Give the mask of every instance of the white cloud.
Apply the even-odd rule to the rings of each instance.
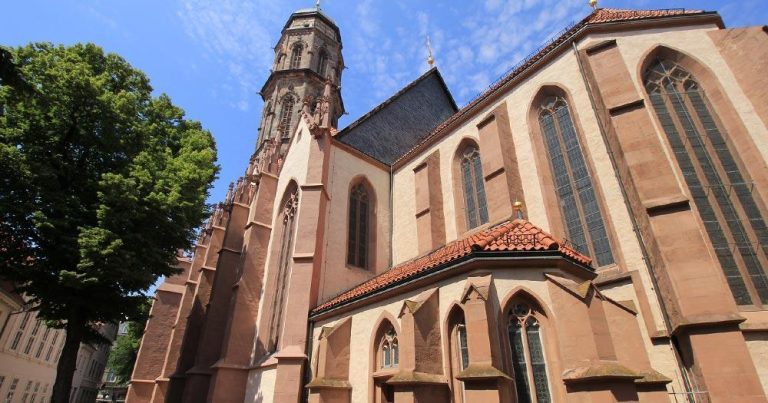
[[[279,33],[285,17],[275,2],[264,0],[222,0],[216,1],[194,0],[180,0],[180,9],[177,14],[184,26],[186,34],[201,45],[211,57],[228,70],[231,76],[224,79],[231,85],[222,85],[222,89],[232,100],[230,106],[242,110],[250,110],[249,100],[259,89],[266,76],[266,66],[270,66],[273,58],[272,42]],[[234,80],[234,86],[229,82]]]

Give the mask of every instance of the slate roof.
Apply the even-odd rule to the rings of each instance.
[[[455,113],[458,109],[437,68],[433,68],[363,116],[339,132],[335,139],[354,148],[379,161],[389,165],[419,143],[441,123]]]
[[[430,141],[435,137],[443,133],[444,129],[466,115],[489,96],[530,68],[551,52],[571,39],[585,27],[603,24],[627,22],[631,21],[706,14],[715,14],[701,10],[670,9],[654,10],[640,10],[599,8],[580,21],[569,28],[561,35],[549,42],[538,51],[523,61],[495,83],[456,113],[444,121],[412,148],[403,153],[395,162],[396,163],[411,156],[419,151],[419,146]]]
[[[591,265],[591,259],[579,253],[547,232],[523,219],[517,219],[512,221],[508,220],[495,226],[478,231],[463,238],[452,242],[425,255],[399,265],[353,288],[342,293],[313,309],[311,313],[313,315],[366,296],[390,287],[396,284],[425,274],[444,265],[477,252],[553,252],[572,261],[587,266]]]

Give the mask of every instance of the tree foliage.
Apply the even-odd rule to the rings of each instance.
[[[137,356],[140,345],[141,338],[144,330],[151,302],[147,301],[142,307],[142,313],[141,317],[127,323],[127,329],[126,334],[119,335],[115,343],[110,352],[107,365],[116,375],[118,383],[123,384],[127,383],[130,379]]]
[[[29,296],[43,318],[61,323],[67,330],[67,338],[58,371],[54,401],[65,401],[73,371],[78,345],[89,330],[91,322],[114,322],[139,316],[144,294],[159,276],[173,274],[177,250],[189,248],[195,231],[208,212],[204,202],[217,171],[214,139],[198,122],[186,120],[182,111],[165,94],[153,98],[148,78],[120,57],[89,44],[68,47],[37,43],[7,51],[1,59],[3,75],[0,79],[0,275],[17,283],[19,290]]]

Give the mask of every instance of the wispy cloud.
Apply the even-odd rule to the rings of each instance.
[[[329,13],[339,22],[344,44],[344,55],[348,69],[343,78],[345,97],[353,115],[360,115],[427,70],[426,35],[430,37],[437,64],[459,104],[465,103],[493,82],[496,78],[564,26],[588,12],[585,0],[487,0],[470,5],[433,7],[431,2],[396,0],[392,2],[328,0]],[[202,45],[212,59],[224,66],[230,75],[218,91],[230,97],[232,107],[244,110],[250,110],[249,100],[265,80],[274,55],[272,48],[288,15],[283,3],[266,0],[179,0],[181,7],[177,14],[183,23],[187,34]]]
[[[265,0],[220,0],[216,1],[194,0],[180,0],[180,8],[177,14],[184,26],[186,34],[201,45],[213,60],[222,65],[231,74],[222,81],[226,83],[220,90],[228,94],[230,106],[242,110],[250,110],[249,98],[258,91],[265,78],[273,57],[272,42],[277,36],[286,17],[276,2]]]
[[[342,36],[352,39],[352,45],[344,49],[351,69],[355,69],[356,77],[363,74],[366,90],[376,98],[368,107],[373,106],[393,93],[427,69],[425,39],[430,36],[437,64],[459,104],[464,104],[481,91],[512,66],[569,23],[589,13],[586,0],[487,0],[482,3],[459,7],[436,7],[417,1],[396,1],[394,5],[364,0],[356,5],[352,33],[348,27],[342,27]]]

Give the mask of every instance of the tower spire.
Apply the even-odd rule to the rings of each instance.
[[[320,8],[321,0],[316,0],[315,7],[317,11],[320,11]]]
[[[428,63],[430,67],[430,68],[434,66],[435,60],[433,56],[430,38],[428,34],[426,37],[426,44],[428,52],[427,64]]]

